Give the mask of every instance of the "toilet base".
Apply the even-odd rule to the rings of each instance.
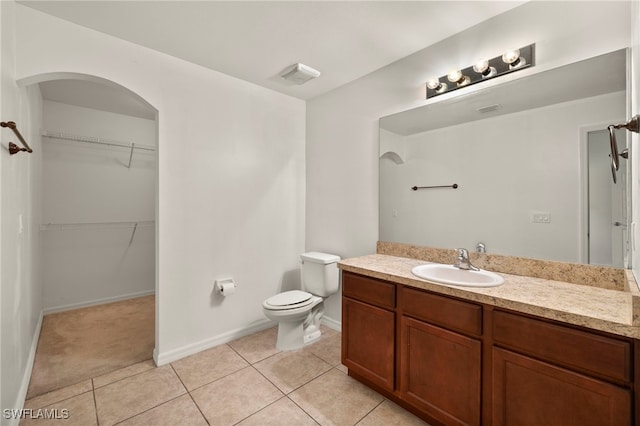
[[[321,332],[319,328],[307,333],[305,333],[302,322],[297,324],[288,322],[281,322],[278,326],[278,335],[276,345],[277,350],[285,351],[299,349],[316,341],[321,337]]]
[[[320,309],[314,309],[315,312],[312,312],[305,321],[281,321],[278,325],[278,335],[276,345],[277,350],[285,351],[299,349],[316,341],[321,337],[320,322],[320,318],[322,315],[323,310],[320,306]]]
[[[314,342],[320,338],[321,337],[321,333],[320,329],[317,329],[310,332],[307,329],[307,331],[303,337],[303,341],[305,346]]]

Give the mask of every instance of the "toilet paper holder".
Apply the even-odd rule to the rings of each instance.
[[[214,285],[215,291],[223,296],[226,296],[234,293],[235,291],[236,285],[233,278],[226,278],[222,279],[217,279]]]

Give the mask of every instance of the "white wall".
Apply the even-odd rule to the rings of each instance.
[[[38,226],[40,222],[40,199],[41,195],[40,180],[41,146],[38,129],[41,121],[41,96],[38,88],[20,89],[15,84],[16,39],[14,18],[15,12],[13,2],[0,2],[1,35],[0,118],[4,121],[15,121],[18,129],[34,151],[31,155],[23,152],[10,156],[7,148],[10,141],[20,144],[10,129],[4,128],[0,130],[0,242],[0,349],[0,408],[22,408],[30,377],[31,367],[36,347],[42,307],[42,289],[39,268],[39,255]],[[0,424],[18,424],[4,417],[4,413],[0,413]],[[22,217],[22,230],[18,224]]]
[[[380,117],[424,104],[424,84],[429,76],[446,74],[451,68],[467,66],[481,57],[491,57],[510,48],[536,43],[536,62],[538,68],[564,64],[629,46],[630,21],[618,21],[610,26],[602,16],[629,17],[631,2],[530,2],[442,41],[351,83],[307,103],[307,154],[306,245],[308,249],[323,250],[347,257],[375,252],[375,243],[378,238],[378,122]],[[340,294],[328,301],[326,315],[340,320]]]
[[[582,233],[581,214],[581,165],[582,153],[581,128],[590,125],[621,121],[625,115],[625,92],[611,94],[563,103],[512,114],[503,115],[412,135],[405,138],[406,162],[400,166],[387,159],[380,160],[380,240],[446,248],[467,247],[472,249],[482,241],[490,253],[572,262],[580,262]],[[457,190],[409,191],[410,186],[447,185],[454,183],[460,185]],[[549,212],[551,223],[532,223],[533,212]],[[610,171],[603,182],[608,185],[611,180]]]
[[[43,145],[43,213],[41,230],[44,285],[43,303],[47,312],[78,307],[152,293],[155,289],[155,198],[156,154],[152,151],[135,149],[129,167],[130,149],[45,137]],[[103,139],[154,147],[157,139],[156,121],[48,101],[43,101],[43,131]]]
[[[157,250],[157,319],[156,358],[161,364],[228,340],[237,334],[267,325],[261,306],[262,301],[277,292],[282,285],[296,285],[299,254],[304,250],[305,136],[305,106],[304,102],[107,35],[63,21],[18,4],[18,39],[17,78],[22,79],[42,74],[62,71],[83,73],[111,80],[135,92],[159,111]],[[236,294],[223,300],[213,292],[214,279],[231,275],[239,285]]]

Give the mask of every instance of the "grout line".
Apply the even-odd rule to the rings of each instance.
[[[83,379],[77,382],[47,391],[43,393],[35,395],[25,400],[25,402],[29,401],[38,397],[39,397],[53,393],[69,387],[75,386],[87,381],[88,380],[92,381],[92,377],[87,379]],[[93,388],[93,382],[92,383],[92,390]],[[81,392],[84,393],[86,392]],[[64,398],[67,399],[69,398]]]
[[[260,375],[270,383],[280,392],[284,395],[282,396],[286,396],[289,394],[287,393],[286,393],[281,389],[270,379],[266,376],[259,370],[254,366],[252,365],[251,367]]]
[[[190,390],[183,384],[188,393],[193,392],[202,388],[218,381],[224,378],[228,377],[245,369],[252,367],[251,365],[247,365],[234,371],[219,377],[209,382],[203,384],[191,390]],[[173,369],[173,367],[170,363],[169,365],[171,365]]]
[[[187,394],[180,394],[180,395],[158,404],[145,410],[135,414],[131,416],[121,420],[114,424],[114,426],[136,417],[146,413],[152,410],[177,399]]]
[[[282,397],[263,407],[257,411],[253,413],[250,414],[244,418],[232,424],[236,425],[253,416],[259,413],[278,402],[287,397],[284,393]]]
[[[96,388],[94,383],[94,389],[98,389],[109,386],[127,379],[162,367],[155,366],[155,363],[152,368],[129,375],[113,381],[103,385]],[[147,359],[121,368],[117,370],[113,370],[112,372],[102,374],[91,379],[93,384],[93,380],[108,374],[111,374],[123,369],[148,361],[153,359]]]
[[[97,400],[96,397],[95,392],[95,388],[93,388],[93,379],[91,379],[92,381],[92,393],[94,405],[94,409],[96,421],[96,424],[99,426],[100,424],[100,420],[98,414]]]
[[[174,366],[170,366],[172,370],[176,376],[183,386],[185,393],[180,394],[175,397],[162,402],[151,407],[145,410],[135,414],[127,418],[120,420],[115,425],[120,424],[128,420],[141,415],[161,406],[165,404],[175,400],[185,395],[188,395],[189,393],[186,387],[173,367]],[[141,373],[139,373],[129,377],[135,376]],[[147,370],[142,373],[146,372],[151,370]],[[158,368],[160,367],[155,367]],[[107,386],[109,385],[104,385]]]
[[[287,398],[296,406],[302,411],[317,424],[320,425],[322,424],[317,420],[308,412],[301,406],[298,404],[292,399],[291,399],[289,395],[284,396]]]
[[[180,376],[171,363],[168,364],[168,365],[176,376],[182,385],[186,393],[189,393],[189,390]]]
[[[246,358],[237,350],[229,344],[233,342],[230,342],[226,344],[229,348],[246,362],[250,365],[254,365]]]
[[[187,394],[207,424],[208,425],[212,425],[204,414],[199,406],[195,400],[190,392],[187,392]]]
[[[383,400],[379,403],[376,405],[359,419],[354,425],[355,426],[356,426],[359,424],[368,416],[377,408],[386,401],[386,397],[383,396]]]

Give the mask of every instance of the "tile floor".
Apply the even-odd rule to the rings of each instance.
[[[63,417],[63,409],[68,411],[68,418],[63,420],[23,419],[21,425],[153,425],[245,425],[358,425],[362,426],[383,425],[426,425],[422,421],[384,397],[349,377],[340,362],[340,333],[323,327],[323,337],[314,344],[297,351],[280,352],[275,347],[277,328],[271,328],[157,368],[149,360],[27,400],[24,407],[36,413],[38,409],[57,410],[59,417]]]

